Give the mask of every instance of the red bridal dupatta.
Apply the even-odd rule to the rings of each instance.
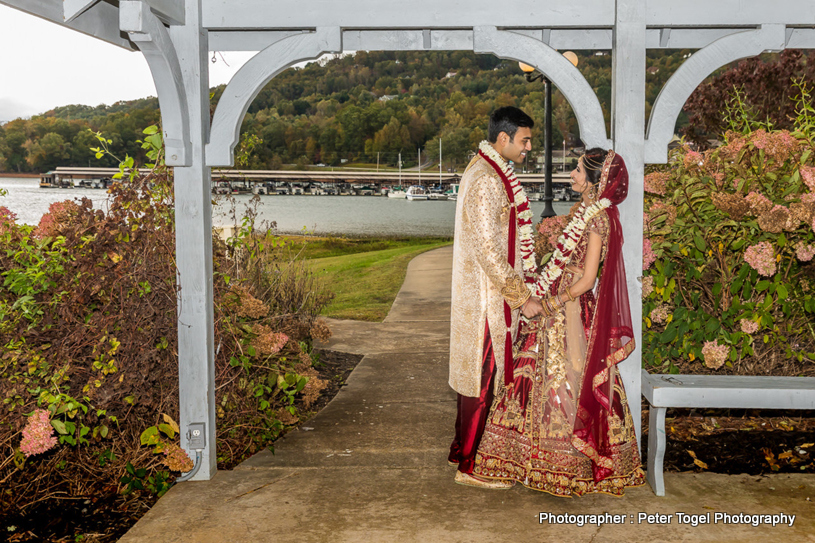
[[[614,394],[616,375],[616,365],[627,358],[635,348],[622,249],[623,237],[617,205],[626,199],[628,188],[628,173],[621,155],[614,155],[610,164],[606,163],[601,181],[601,198],[609,199],[612,205],[606,209],[609,221],[608,248],[600,279],[584,368],[572,438],[573,446],[591,459],[594,481],[599,482],[613,474],[614,434],[625,417],[619,394]]]

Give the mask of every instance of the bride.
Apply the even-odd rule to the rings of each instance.
[[[632,419],[617,365],[635,349],[622,253],[623,240],[617,205],[627,197],[628,175],[623,159],[612,151],[592,148],[581,158],[571,176],[573,190],[582,193],[582,203],[575,209],[552,257],[539,276],[529,278],[533,295],[543,298],[544,314],[540,319],[522,323],[514,348],[511,383],[497,391],[476,457],[473,476],[516,481],[532,489],[563,496],[603,493],[621,496],[625,488],[645,484]],[[593,290],[602,265],[596,298]]]

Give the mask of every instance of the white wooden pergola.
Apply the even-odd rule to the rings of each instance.
[[[301,3],[279,0],[0,0],[4,4],[144,55],[151,69],[161,107],[167,162],[175,171],[176,247],[180,287],[178,314],[181,446],[188,449],[187,429],[193,423],[205,423],[206,442],[202,465],[194,479],[209,480],[216,472],[210,168],[232,165],[242,119],[255,96],[277,74],[296,63],[317,58],[326,53],[360,50],[412,51],[467,50],[525,62],[545,74],[561,90],[576,114],[582,140],[588,145],[615,149],[625,158],[630,174],[630,193],[622,208],[627,273],[636,339],[641,344],[641,292],[643,177],[645,163],[665,163],[677,117],[690,93],[714,70],[738,59],[787,48],[815,48],[815,3],[810,0],[683,0],[573,0],[567,3],[550,0],[310,0]],[[611,134],[607,134],[600,102],[584,78],[557,50],[610,50],[613,58]],[[645,119],[645,59],[647,49],[699,49],[672,76],[658,95],[649,120]],[[209,51],[258,51],[227,84],[210,124],[208,72]],[[621,367],[640,437],[640,351],[636,351]]]

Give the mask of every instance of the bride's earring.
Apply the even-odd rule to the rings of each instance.
[[[589,188],[589,196],[592,201],[596,201],[597,199],[597,194],[598,184],[591,184]]]

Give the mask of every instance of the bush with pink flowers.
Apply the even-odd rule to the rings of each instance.
[[[815,290],[815,110],[806,84],[799,83],[798,116],[794,131],[774,130],[771,126],[733,114],[722,146],[699,153],[686,145],[672,152],[667,165],[650,167],[645,176],[645,210],[647,214],[643,266],[644,364],[660,371],[695,373],[718,372],[748,374],[815,375]],[[672,319],[665,318],[665,307],[672,307]],[[730,113],[743,111],[736,102]]]

